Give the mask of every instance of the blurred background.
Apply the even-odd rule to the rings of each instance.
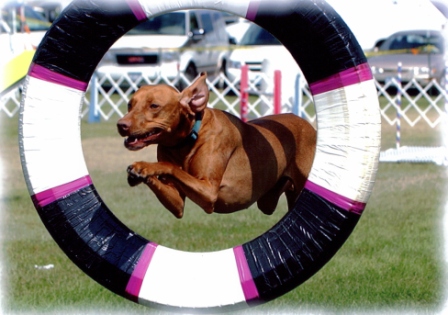
[[[259,117],[266,114],[291,111],[311,121],[315,121],[314,108],[306,80],[296,62],[280,42],[265,30],[244,19],[224,12],[201,10],[189,10],[170,13],[155,17],[139,25],[117,41],[104,56],[91,80],[82,109],[82,117],[90,122],[106,121],[122,116],[130,96],[140,85],[163,83],[171,84],[181,89],[188,85],[200,72],[207,71],[210,88],[214,97],[210,106],[224,109],[238,116],[247,115],[244,119]],[[412,126],[423,121],[432,128],[440,124],[444,110],[446,75],[446,25],[448,10],[447,2],[443,0],[380,0],[374,1],[328,0],[352,30],[367,57],[378,88],[383,118],[388,125],[397,125],[402,120]],[[0,65],[3,69],[0,85],[0,113],[14,118],[18,112],[21,90],[20,85],[26,73],[35,49],[53,21],[70,2],[66,0],[23,0],[2,2],[0,22]],[[240,108],[241,97],[249,97],[243,102],[249,108]],[[426,103],[418,103],[425,98]]]
[[[448,0],[328,0],[352,30],[365,54],[372,71],[379,99],[382,122],[382,145],[377,182],[365,214],[345,245],[323,269],[303,285],[264,307],[257,308],[257,313],[360,313],[443,313],[447,299],[445,218],[448,154],[447,120],[448,96],[447,33]],[[162,207],[152,204],[154,198],[144,187],[128,188],[124,171],[127,165],[138,159],[155,160],[154,150],[132,154],[125,152],[115,126],[116,121],[125,114],[130,97],[142,85],[164,83],[183,89],[202,71],[207,72],[211,96],[209,106],[228,111],[246,121],[269,114],[292,112],[318,126],[312,95],[300,68],[285,47],[267,31],[244,19],[227,13],[209,10],[182,10],[154,17],[134,28],[116,42],[104,56],[93,75],[81,106],[82,141],[86,162],[96,187],[117,216],[140,234],[166,246],[189,251],[217,250],[240,244],[264,232],[277,222],[285,212],[284,202],[272,217],[262,216],[256,209],[229,216],[206,216],[191,203],[182,221],[172,219]],[[0,32],[0,180],[1,276],[2,292],[1,307],[5,313],[57,313],[61,310],[70,313],[104,311],[110,313],[158,313],[123,300],[99,286],[72,265],[51,238],[34,210],[23,179],[17,141],[17,130],[23,81],[36,48],[52,23],[71,1],[59,0],[1,1]],[[300,36],[300,30],[294,30],[296,36]]]

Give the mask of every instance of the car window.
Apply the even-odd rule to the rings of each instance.
[[[226,25],[234,23],[236,23],[240,18],[239,16],[226,12],[221,12],[221,14]]]
[[[246,32],[242,38],[240,42],[240,45],[281,45],[280,41],[277,40],[274,36],[264,29],[258,26],[259,25],[252,24]]]
[[[193,12],[190,16],[190,31],[197,30],[199,29],[199,26],[196,15]]]
[[[228,43],[229,39],[229,37],[225,27],[226,26],[222,13],[217,11],[214,11],[212,16],[213,18],[213,22],[216,35],[219,41]]]
[[[213,25],[211,17],[212,16],[208,13],[202,13],[201,15],[202,25],[204,30],[206,34],[209,33],[213,32]]]
[[[185,12],[173,12],[151,18],[141,23],[137,26],[129,31],[128,35],[186,35],[185,22]]]
[[[443,41],[442,37],[431,35],[427,36],[422,34],[402,34],[404,35],[399,35],[394,38],[391,42],[383,45],[379,50],[409,50],[419,48],[423,48],[427,46],[432,46],[432,50],[438,53],[443,53]],[[410,50],[409,53],[413,53]]]
[[[223,17],[221,13],[219,12],[215,12],[217,11],[213,12],[213,20],[214,22],[218,21]]]

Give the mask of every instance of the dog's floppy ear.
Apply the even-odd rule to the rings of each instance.
[[[208,104],[209,94],[209,90],[206,81],[207,76],[205,72],[202,72],[189,87],[185,88],[180,94],[180,103],[187,108],[188,111],[193,114],[198,113],[204,110]]]

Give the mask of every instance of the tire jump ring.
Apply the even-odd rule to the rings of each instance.
[[[378,166],[381,133],[379,105],[371,72],[361,48],[345,23],[329,4],[321,0],[287,0],[281,1],[259,0],[130,0],[114,1],[88,0],[72,2],[58,18],[43,39],[37,50],[26,78],[20,114],[19,134],[21,162],[30,196],[46,228],[66,255],[90,277],[113,292],[141,304],[180,311],[224,311],[260,304],[279,297],[307,280],[331,259],[352,232],[370,197]],[[139,23],[153,16],[177,10],[197,8],[230,12],[254,22],[267,30],[281,41],[298,63],[310,87],[317,113],[318,138],[315,158],[307,183],[296,204],[275,226],[255,239],[236,247],[214,252],[194,253],[170,249],[145,239],[132,231],[116,218],[101,199],[90,178],[83,156],[80,134],[80,106],[92,74],[102,57],[114,42]],[[177,267],[180,260],[183,268]]]

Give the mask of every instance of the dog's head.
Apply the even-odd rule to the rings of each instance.
[[[128,104],[128,113],[122,118],[118,120],[117,125],[118,131],[121,136],[126,137],[124,144],[130,150],[138,150],[151,144],[161,144],[167,146],[173,146],[178,144],[190,134],[194,124],[196,114],[202,112],[207,106],[209,95],[209,91],[206,82],[206,73],[201,73],[199,77],[188,87],[181,92],[171,86],[165,85],[143,86],[134,94]]]

